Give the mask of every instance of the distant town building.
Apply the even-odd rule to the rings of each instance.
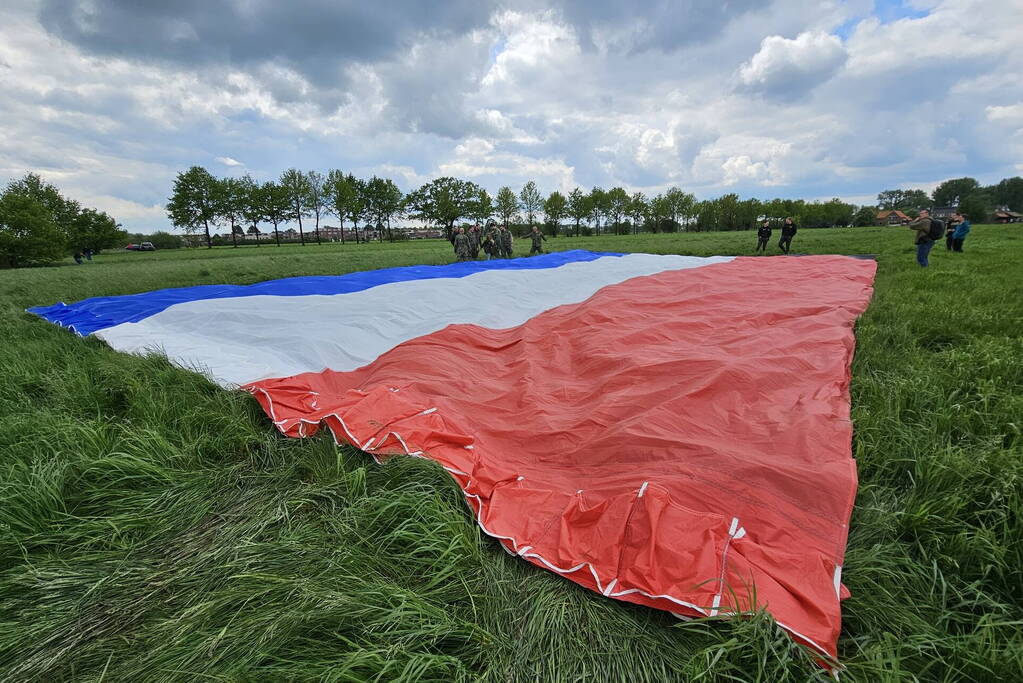
[[[930,214],[932,218],[948,222],[951,217],[959,211],[958,202],[952,205],[940,207],[935,207],[931,209]]]
[[[999,208],[993,213],[994,221],[997,223],[1014,223],[1023,222],[1023,214],[1012,211],[1007,208]]]
[[[882,210],[877,213],[876,221],[876,225],[901,225],[908,224],[911,220],[906,214],[899,210]]]

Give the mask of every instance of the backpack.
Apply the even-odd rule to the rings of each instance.
[[[930,239],[935,241],[939,240],[945,236],[945,225],[941,220],[933,219],[932,217],[928,235]]]

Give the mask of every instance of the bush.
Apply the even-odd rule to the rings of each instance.
[[[149,241],[158,249],[178,249],[182,247],[182,240],[181,236],[168,233],[164,231],[158,231],[150,235],[139,241]]]

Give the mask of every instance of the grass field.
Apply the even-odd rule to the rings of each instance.
[[[509,556],[480,531],[447,473],[425,460],[401,458],[379,467],[358,451],[336,448],[327,437],[293,441],[278,435],[249,395],[225,391],[160,359],[124,356],[26,314],[26,306],[202,283],[249,283],[273,278],[452,260],[449,246],[435,241],[398,244],[298,246],[103,254],[87,265],[0,272],[0,680],[455,681],[806,681],[826,675],[769,620],[679,622],[669,615],[607,599]],[[929,270],[916,267],[909,231],[897,228],[801,231],[793,245],[799,252],[877,254],[880,264],[873,303],[858,325],[852,392],[860,486],[843,577],[853,596],[844,603],[844,681],[1020,681],[1023,673],[1023,226],[975,226],[962,255],[935,248]],[[752,253],[753,233],[708,233],[549,240],[547,247],[705,255]]]

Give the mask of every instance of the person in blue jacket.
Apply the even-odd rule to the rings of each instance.
[[[970,231],[971,227],[968,217],[960,213],[955,216],[957,224],[952,236],[953,246],[953,251],[962,253],[964,240]]]

